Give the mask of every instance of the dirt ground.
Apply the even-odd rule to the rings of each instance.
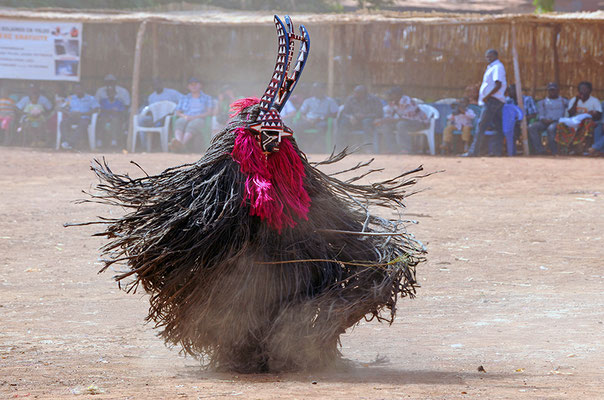
[[[245,376],[204,371],[196,360],[179,355],[178,349],[166,348],[150,325],[144,324],[148,299],[142,292],[132,296],[118,290],[110,272],[98,275],[101,239],[91,237],[95,227],[63,228],[65,221],[84,221],[121,210],[90,204],[73,203],[96,181],[88,166],[95,154],[60,153],[0,147],[0,398],[78,399],[203,399],[207,398],[284,399],[333,398],[408,399],[595,399],[604,397],[604,159],[572,158],[482,158],[468,159],[421,156],[382,156],[374,161],[390,175],[423,164],[427,172],[445,170],[418,182],[420,193],[408,198],[408,215],[419,222],[408,229],[427,245],[430,259],[417,270],[422,287],[416,299],[402,299],[395,324],[363,323],[343,336],[342,349],[351,366],[337,371]],[[136,161],[151,173],[198,158],[194,155],[148,154],[106,154],[114,170],[136,172],[130,160]],[[360,155],[348,159],[347,165],[369,157]]]

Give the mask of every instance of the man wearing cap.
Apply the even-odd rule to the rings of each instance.
[[[128,90],[122,87],[117,85],[117,80],[115,76],[111,74],[107,74],[104,79],[104,86],[99,88],[96,92],[95,97],[99,105],[103,99],[108,99],[107,88],[111,87],[115,88],[116,94],[116,99],[120,101],[124,106],[129,107],[130,105],[130,96]]]
[[[550,82],[547,86],[547,97],[537,103],[537,121],[530,124],[528,128],[529,136],[529,142],[532,148],[531,151],[538,155],[545,154],[546,151],[541,140],[543,132],[547,131],[547,141],[549,149],[552,154],[556,154],[556,143],[554,139],[556,132],[556,126],[559,119],[563,117],[568,106],[568,101],[566,98],[559,96],[559,88],[556,83]]]
[[[190,142],[193,137],[203,135],[203,130],[205,126],[205,117],[212,115],[214,110],[214,103],[212,97],[206,94],[201,91],[201,83],[198,78],[193,77],[188,80],[188,87],[189,93],[182,97],[175,111],[176,119],[174,125],[174,138],[170,144],[171,151],[178,151],[184,149],[185,145]]]
[[[503,137],[502,124],[502,112],[505,101],[505,91],[507,87],[506,72],[502,63],[498,58],[498,52],[494,49],[488,49],[485,54],[485,59],[488,65],[485,71],[479,93],[479,105],[484,106],[478,125],[478,129],[468,152],[461,155],[465,157],[474,157],[479,155],[482,143],[486,130],[493,125],[499,136]]]

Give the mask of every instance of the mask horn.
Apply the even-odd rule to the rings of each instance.
[[[279,96],[274,106],[277,110],[281,111],[297,84],[304,68],[310,51],[310,37],[304,25],[300,25],[300,35],[293,34],[293,25],[289,19],[289,17],[286,17],[289,22],[287,27],[291,27],[292,31],[288,32],[290,37],[290,51],[288,55],[288,60],[287,71],[289,71],[290,62],[293,55],[293,46],[294,40],[298,40],[301,42],[296,64],[291,76],[287,76],[279,92]]]
[[[268,86],[263,95],[260,102],[260,110],[259,117],[263,116],[266,113],[273,107],[287,74],[287,66],[290,49],[290,35],[285,26],[279,17],[275,14],[274,18],[278,39],[278,51],[277,58],[273,74]]]

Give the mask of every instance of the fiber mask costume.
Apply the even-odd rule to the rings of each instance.
[[[167,169],[158,174],[138,177],[114,173],[105,161],[95,161],[91,167],[100,180],[89,200],[124,208],[126,214],[80,224],[100,224],[105,229],[95,235],[109,239],[101,249],[104,269],[112,267],[128,292],[142,288],[149,296],[150,305],[147,320],[153,323],[166,343],[204,361],[207,367],[249,373],[312,369],[336,364],[340,359],[339,336],[363,319],[393,322],[399,298],[416,294],[415,266],[424,259],[425,247],[406,231],[403,200],[409,187],[419,178],[420,167],[382,181],[363,183],[376,169],[365,169],[371,162],[361,162],[340,172],[328,174],[318,168],[346,159],[347,150],[316,163],[309,162],[288,127],[284,126],[278,114],[298,82],[309,53],[309,36],[303,26],[296,35],[291,20],[285,16],[285,24],[275,16],[278,38],[277,65],[262,98],[246,98],[232,103],[232,115],[226,126],[214,137],[208,150],[197,162]],[[300,45],[295,66],[288,76],[295,43]],[[374,213],[381,209],[387,217]]]

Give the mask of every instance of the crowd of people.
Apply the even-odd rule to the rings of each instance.
[[[596,156],[604,154],[602,106],[601,101],[591,95],[593,88],[590,82],[585,81],[578,83],[576,95],[570,99],[562,98],[557,82],[547,84],[547,96],[539,102],[526,94],[518,101],[515,85],[508,85],[505,68],[494,48],[485,53],[486,68],[481,85],[469,86],[462,98],[440,100],[430,104],[409,96],[401,87],[395,86],[385,91],[383,97],[373,94],[363,85],[356,86],[347,98],[337,99],[327,96],[327,89],[323,83],[308,84],[307,97],[292,96],[281,112],[284,122],[293,129],[301,148],[310,153],[328,151],[354,145],[376,154],[398,154],[421,153],[428,151],[426,136],[415,134],[427,129],[438,114],[430,110],[435,109],[441,113],[434,129],[439,141],[440,153],[444,155],[458,154],[468,157],[483,155],[514,155],[523,150],[520,123],[523,119],[527,122],[530,154],[541,155],[571,154]],[[4,84],[0,86],[0,136],[5,144],[33,146],[54,146],[58,128],[60,132],[59,148],[66,150],[84,149],[89,145],[87,132],[92,122],[96,123],[93,147],[119,150],[125,147],[131,94],[111,74],[106,76],[94,95],[87,94],[80,83],[72,85],[70,93],[59,89],[52,100],[46,97],[37,84],[31,84],[26,95],[19,97],[9,94]],[[229,118],[229,105],[238,98],[230,85],[222,86],[215,97],[203,92],[202,81],[193,76],[187,81],[186,94],[165,86],[159,78],[153,79],[151,92],[142,102],[144,106],[167,100],[175,104],[174,113],[157,120],[142,106],[138,111],[139,126],[161,126],[166,118],[170,118],[171,136],[169,147],[170,151],[203,151],[209,144],[210,137],[224,126]]]
[[[551,81],[547,86],[547,97],[537,102],[530,96],[522,96],[522,102],[518,102],[516,85],[507,86],[505,69],[495,49],[489,49],[485,54],[487,66],[478,95],[478,103],[482,108],[472,143],[463,156],[469,157],[481,155],[484,150],[481,144],[488,130],[493,130],[497,142],[507,141],[507,155],[515,155],[520,136],[519,121],[524,119],[528,126],[528,141],[530,154],[542,155],[546,154],[597,155],[604,155],[604,139],[602,133],[602,104],[600,100],[591,95],[593,88],[591,82],[583,81],[578,84],[576,95],[569,100],[561,96],[558,84]],[[494,155],[501,155],[502,152],[489,148],[488,153]]]
[[[5,85],[0,85],[0,136],[4,145],[18,145],[38,147],[54,147],[58,129],[60,133],[59,147],[65,150],[82,149],[88,145],[86,132],[93,120],[93,115],[97,115],[96,122],[96,142],[94,147],[121,148],[130,104],[130,96],[128,90],[118,85],[114,75],[107,75],[104,79],[103,85],[99,87],[94,96],[86,93],[81,83],[74,83],[68,93],[64,86],[59,86],[50,100],[42,90],[39,84],[33,83],[29,84],[26,95],[20,96],[10,93]]]

